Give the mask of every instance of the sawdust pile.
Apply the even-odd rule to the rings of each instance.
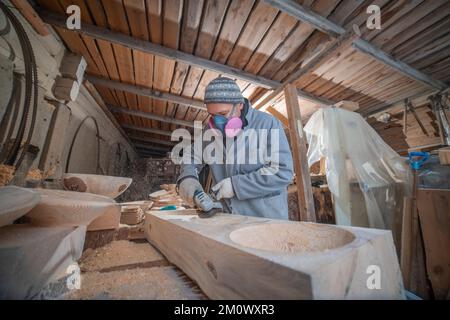
[[[86,250],[80,262],[80,268],[84,271],[97,271],[113,267],[159,260],[163,259],[162,255],[157,251],[148,243],[137,243],[125,240],[118,241],[114,241],[103,247],[94,250],[90,249]]]
[[[108,300],[125,299],[129,300],[142,299],[176,299],[185,300],[202,299],[202,295],[195,290],[179,276],[174,267],[141,268],[129,270],[106,272],[107,273],[91,272],[81,275],[81,290],[76,290],[69,293],[65,298],[68,299],[104,299]]]

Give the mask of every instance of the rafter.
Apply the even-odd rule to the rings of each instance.
[[[86,75],[86,79],[90,81],[93,84],[98,85],[109,88],[123,91],[160,100],[166,101],[191,107],[201,110],[206,110],[203,101],[184,97],[177,95],[156,90],[151,89],[143,86],[129,84],[118,81],[103,78],[91,75]]]
[[[130,115],[158,121],[189,127],[194,127],[194,122],[193,122],[177,119],[170,117],[166,116],[162,116],[151,113],[138,110],[134,110],[126,108],[117,107],[109,105],[108,104],[108,108],[111,112],[118,113],[126,114]]]

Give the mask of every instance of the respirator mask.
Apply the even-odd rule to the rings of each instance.
[[[239,133],[242,128],[243,124],[239,116],[235,116],[237,105],[238,104],[234,104],[230,112],[227,116],[219,115],[212,115],[209,121],[209,126],[213,131],[216,136],[219,134],[215,130],[219,130],[222,134],[229,138],[235,137]]]

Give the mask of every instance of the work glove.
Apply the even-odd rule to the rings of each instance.
[[[192,207],[194,206],[194,201],[193,197],[196,190],[200,190],[203,191],[203,188],[197,179],[189,177],[188,177],[184,179],[183,179],[179,185],[179,194],[184,201]]]
[[[212,190],[215,194],[216,199],[219,200],[226,198],[231,198],[235,196],[231,180],[231,178],[226,178],[217,183],[214,187],[213,185]]]

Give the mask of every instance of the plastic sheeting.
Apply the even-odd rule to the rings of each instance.
[[[410,184],[412,177],[406,158],[399,156],[392,148],[387,145],[371,126],[358,113],[332,107],[320,109],[313,114],[304,128],[309,146],[307,155],[309,167],[324,156],[326,163],[326,174],[329,188],[334,197],[336,224],[386,229],[396,229],[401,222],[401,217],[403,197],[410,194]]]

